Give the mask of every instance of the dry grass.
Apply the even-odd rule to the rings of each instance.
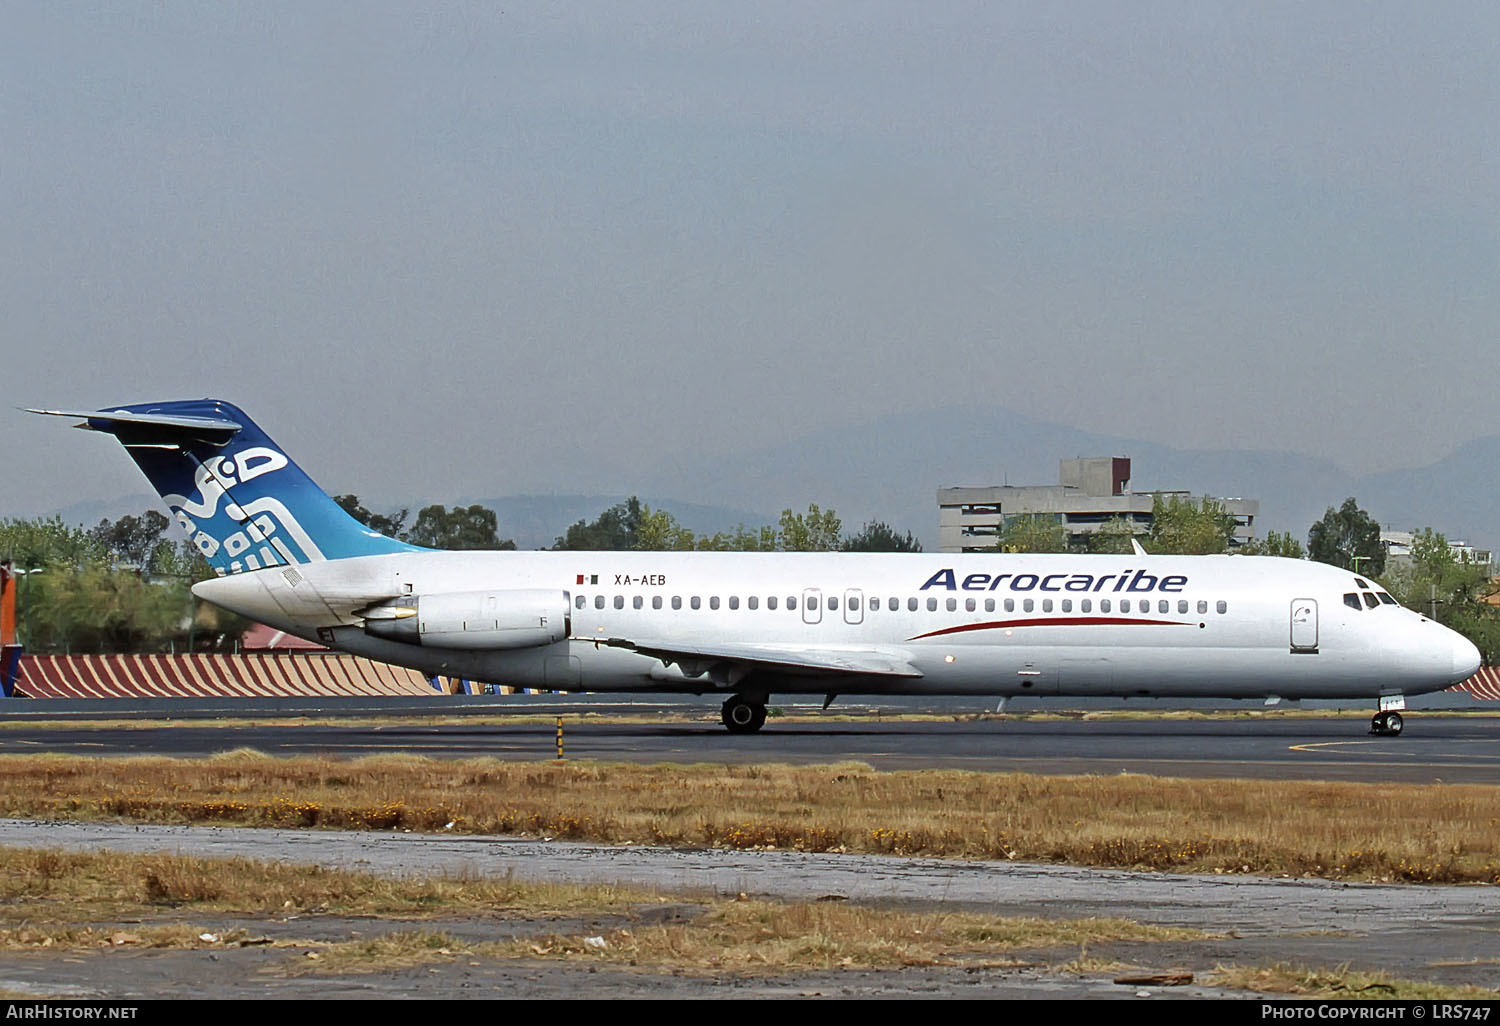
[[[1490,1002],[1500,999],[1500,991],[1477,987],[1412,981],[1378,973],[1351,971],[1346,966],[1330,970],[1278,964],[1267,967],[1221,967],[1204,982],[1208,985],[1233,989],[1317,999],[1428,1000],[1480,1000]]]
[[[628,911],[662,900],[649,890],[600,885],[526,883],[505,879],[464,880],[438,877],[408,880],[309,866],[284,865],[245,858],[215,859],[176,855],[135,855],[116,853],[68,853],[51,850],[0,848],[0,947],[40,945],[51,935],[54,943],[68,943],[68,936],[48,932],[55,928],[157,914],[167,910],[277,916],[311,911],[416,918],[433,915],[552,916],[577,912]]]
[[[740,900],[715,902],[703,915],[690,922],[612,930],[594,937],[553,935],[543,940],[518,940],[498,948],[502,957],[597,961],[634,966],[709,971],[825,970],[839,968],[885,969],[956,964],[986,966],[1015,964],[1014,952],[1020,949],[1077,948],[1104,941],[1139,941],[1198,940],[1211,936],[1200,931],[1154,927],[1119,919],[1054,920],[955,913],[917,913],[831,903],[782,903]]]
[[[863,764],[820,766],[683,766],[435,760],[414,756],[383,756],[357,760],[305,757],[283,759],[242,751],[203,760],[155,758],[100,759],[54,756],[0,756],[0,812],[3,816],[326,828],[519,834],[596,841],[1009,859],[1188,872],[1243,873],[1418,882],[1500,882],[1500,789],[1479,785],[1419,785],[1076,776],[1058,777],[939,770],[878,772]]]

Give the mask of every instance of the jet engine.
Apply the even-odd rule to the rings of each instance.
[[[473,650],[512,649],[540,646],[564,640],[571,632],[569,595],[564,591],[534,589],[433,594],[405,597],[363,609],[364,629],[371,636],[424,647]]]

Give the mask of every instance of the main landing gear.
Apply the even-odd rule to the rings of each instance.
[[[738,694],[731,697],[724,703],[721,714],[724,725],[731,733],[740,734],[754,733],[763,727],[768,712],[763,701],[755,701]]]
[[[1380,736],[1399,736],[1404,728],[1403,718],[1399,712],[1390,711],[1376,713],[1372,719],[1370,734]]]

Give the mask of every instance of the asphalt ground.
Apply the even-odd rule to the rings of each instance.
[[[1403,736],[1370,737],[1367,718],[1268,713],[1185,720],[1166,715],[1119,718],[1106,715],[1061,719],[1013,716],[973,719],[773,719],[756,735],[732,735],[704,716],[611,723],[575,716],[564,717],[563,752],[567,759],[677,764],[778,762],[798,764],[856,761],[881,769],[949,768],[1053,774],[1120,774],[1394,782],[1500,782],[1500,717],[1470,714],[1412,713]],[[0,728],[0,753],[58,752],[103,756],[154,754],[181,757],[200,757],[244,747],[276,755],[367,755],[405,753],[441,758],[495,757],[510,760],[555,760],[557,726],[545,719],[511,723],[438,723],[428,719],[364,723],[290,721],[111,725],[9,723]]]

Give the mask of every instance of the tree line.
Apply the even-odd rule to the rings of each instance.
[[[10,559],[16,569],[20,639],[33,652],[100,652],[222,650],[232,647],[249,623],[192,598],[190,586],[213,573],[191,542],[167,538],[168,518],[154,510],[85,528],[65,525],[58,517],[0,520],[0,558]],[[1488,665],[1500,660],[1500,611],[1488,567],[1468,560],[1430,527],[1414,532],[1411,557],[1388,565],[1378,523],[1351,498],[1310,526],[1306,548],[1292,535],[1270,531],[1264,538],[1234,546],[1235,520],[1215,500],[1156,495],[1149,528],[1115,517],[1081,540],[1072,540],[1057,516],[1017,516],[1006,520],[993,547],[1000,552],[1130,553],[1135,539],[1153,554],[1240,553],[1305,558],[1339,566],[1380,582],[1403,604],[1463,633],[1479,647]],[[699,534],[684,526],[671,514],[630,497],[589,520],[580,519],[554,540],[555,550],[921,552],[916,536],[875,520],[847,533],[836,512],[811,503],[805,512],[784,509],[776,524]],[[426,547],[471,550],[515,549],[515,541],[500,538],[495,511],[479,505],[446,507],[437,504],[387,515],[368,510],[355,495],[339,495],[334,500],[360,522],[383,534]]]

